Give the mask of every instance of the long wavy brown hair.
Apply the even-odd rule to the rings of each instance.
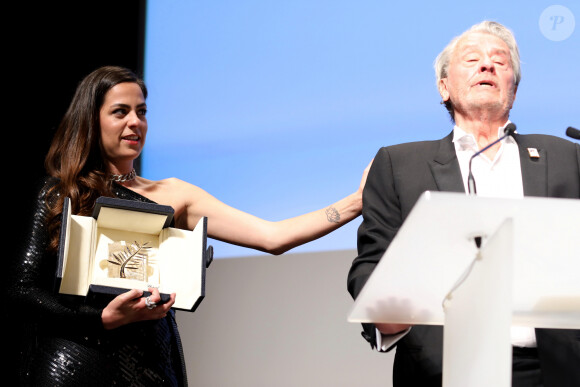
[[[49,175],[56,178],[57,183],[49,190],[47,204],[49,209],[48,222],[51,237],[48,248],[55,252],[58,246],[61,214],[65,197],[71,198],[71,213],[86,216],[91,214],[96,200],[100,196],[114,196],[112,192],[112,183],[105,165],[101,143],[100,112],[106,93],[117,84],[127,82],[139,84],[145,98],[147,97],[147,90],[143,80],[127,68],[115,66],[106,66],[97,69],[85,77],[78,86],[68,109],[58,127],[45,160],[45,167]]]

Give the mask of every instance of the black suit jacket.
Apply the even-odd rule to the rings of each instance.
[[[363,195],[363,221],[358,230],[358,256],[353,262],[348,277],[348,288],[353,298],[357,296],[371,273],[393,239],[423,191],[444,191],[465,192],[461,174],[452,139],[452,133],[442,140],[407,143],[381,148],[375,158],[369,174]],[[524,195],[561,198],[580,198],[580,145],[557,137],[544,135],[523,135],[515,134],[515,138],[519,146]],[[393,374],[395,387],[406,386],[440,386],[442,367],[442,327],[416,326],[397,345]],[[536,329],[538,349],[546,387],[580,386],[580,331]],[[372,324],[364,324],[363,336],[375,347],[375,330]],[[535,148],[539,152],[540,158],[531,158],[527,148]]]

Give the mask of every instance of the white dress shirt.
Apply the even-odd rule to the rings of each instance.
[[[518,145],[510,135],[501,142],[501,146],[492,161],[483,153],[472,160],[472,172],[476,185],[476,191],[478,196],[492,197],[523,198],[524,194]],[[456,125],[453,134],[453,141],[463,180],[465,191],[468,192],[467,180],[469,172],[469,162],[471,158],[479,149],[474,136],[464,131]],[[536,341],[534,328],[524,327],[511,327],[512,345],[522,347],[536,347]],[[382,335],[377,329],[377,350],[382,351],[387,350],[407,333],[410,329],[395,335]],[[498,138],[504,135],[504,127],[511,122],[508,120],[504,126],[498,128]]]
[[[474,177],[478,196],[491,197],[523,198],[523,187],[518,146],[514,139],[510,135],[500,143],[501,145],[493,160],[491,160],[483,153],[472,160],[472,173]],[[469,171],[469,160],[479,149],[474,136],[467,133],[457,126],[454,127],[453,141],[455,148],[462,175],[465,191],[468,192],[467,183],[467,179]],[[505,126],[498,128],[498,138],[503,136]]]

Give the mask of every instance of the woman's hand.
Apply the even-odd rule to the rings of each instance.
[[[112,329],[134,322],[148,320],[154,320],[164,318],[174,303],[175,301],[175,293],[171,294],[169,301],[163,304],[155,304],[161,300],[158,289],[154,288],[149,288],[151,295],[149,296],[150,306],[147,305],[147,299],[143,297],[143,291],[135,289],[131,290],[116,297],[106,306],[102,313],[102,321],[105,329]]]
[[[365,169],[364,169],[361,181],[359,186],[358,193],[362,194],[363,191],[366,183],[368,174],[371,166],[374,160],[373,158],[371,161]]]

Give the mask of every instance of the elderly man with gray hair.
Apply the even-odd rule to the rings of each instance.
[[[499,23],[483,21],[452,40],[436,59],[435,66],[438,90],[454,124],[452,132],[441,140],[408,143],[381,148],[374,159],[363,195],[363,221],[358,230],[358,256],[353,262],[348,277],[348,290],[355,299],[421,194],[426,191],[469,192],[469,162],[472,155],[483,149],[480,156],[473,159],[472,170],[477,179],[477,195],[512,198],[531,196],[580,199],[580,145],[557,137],[544,135],[524,135],[512,132],[504,137],[505,128],[513,128],[508,116],[514,103],[521,76],[518,47],[511,31]],[[524,328],[513,327],[512,332],[513,356],[512,385],[517,387],[538,386],[555,387],[580,386],[580,331]],[[378,351],[388,351],[396,346],[393,374],[393,387],[441,386],[443,329],[439,326],[411,326],[396,324],[363,324],[363,337]]]

